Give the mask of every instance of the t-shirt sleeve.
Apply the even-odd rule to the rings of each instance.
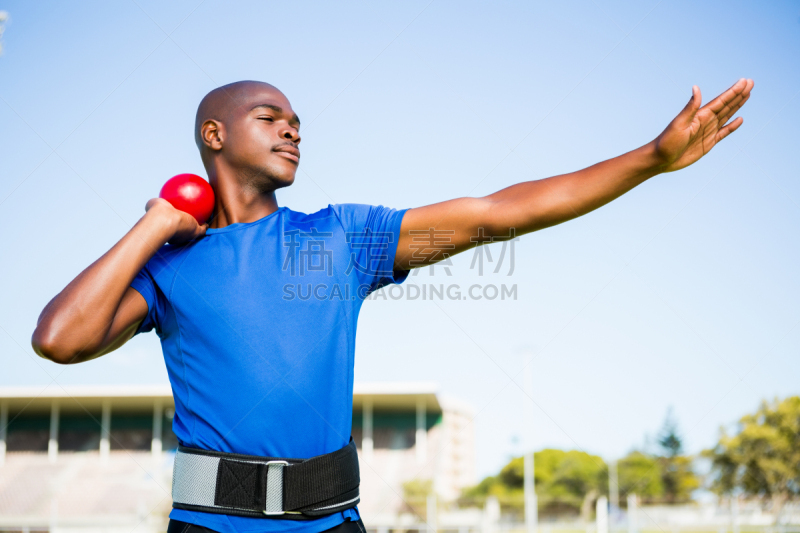
[[[147,332],[157,327],[157,311],[158,307],[157,298],[157,291],[155,283],[146,264],[131,283],[131,287],[141,294],[145,300],[148,306],[148,312],[135,334]]]
[[[400,233],[400,228],[406,209],[400,210],[385,207],[360,204],[339,204],[331,206],[344,227],[346,239],[350,252],[346,274],[355,274],[360,285],[369,287],[367,294],[391,283],[402,283],[408,275],[408,271],[394,271],[394,264]]]

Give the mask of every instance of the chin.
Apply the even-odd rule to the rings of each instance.
[[[274,187],[275,189],[284,188],[290,186],[294,183],[295,179],[295,175],[293,173],[291,176],[281,177],[275,177],[273,181]]]
[[[253,186],[259,190],[266,192],[272,191],[292,185],[295,181],[296,165],[286,164],[271,164],[260,167],[251,168],[246,174],[248,177],[247,181]]]
[[[296,174],[298,168],[298,164],[285,160],[281,157],[275,157],[265,165],[263,169],[265,176],[268,176],[272,184],[275,189],[287,187],[294,183]]]

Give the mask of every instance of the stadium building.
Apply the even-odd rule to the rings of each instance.
[[[101,532],[164,532],[171,503],[171,474],[177,440],[171,429],[174,404],[169,386],[51,386],[44,390],[34,387],[0,387],[0,531]],[[438,394],[436,386],[428,383],[364,383],[355,385],[352,435],[358,447],[361,470],[361,502],[359,508],[369,528],[383,532],[398,527],[413,528],[425,518],[425,504],[418,501],[420,495],[429,505],[433,494],[441,506],[456,499],[462,488],[475,483],[473,415],[468,406]]]

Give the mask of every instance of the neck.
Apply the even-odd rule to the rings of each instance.
[[[271,214],[278,209],[277,201],[274,190],[261,190],[252,183],[241,179],[233,169],[223,168],[209,169],[209,180],[215,192],[215,206],[211,221],[209,223],[209,228],[221,228],[236,223],[246,223],[253,222]]]

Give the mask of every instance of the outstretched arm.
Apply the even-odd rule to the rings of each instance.
[[[409,210],[403,218],[394,269],[405,270],[431,264],[477,245],[476,236],[500,238],[509,236],[512,231],[517,236],[555,225],[588,213],[615,199],[646,180],[660,173],[678,170],[692,164],[711,150],[715,144],[737,129],[744,122],[741,117],[728,121],[748,99],[754,83],[751,79],[741,79],[729,89],[701,108],[701,91],[696,85],[692,89],[692,97],[687,105],[655,140],[630,152],[572,173],[517,184],[482,198],[461,198]],[[428,240],[420,232],[435,232],[446,237]]]
[[[61,364],[70,364],[86,361],[115,350],[131,338],[148,312],[147,302],[130,284],[149,259],[168,241],[175,243],[190,240],[204,234],[206,226],[199,226],[192,216],[179,211],[164,199],[154,199],[147,203],[147,212],[131,230],[110,250],[81,273],[43,309],[32,337],[32,347],[38,355]]]

